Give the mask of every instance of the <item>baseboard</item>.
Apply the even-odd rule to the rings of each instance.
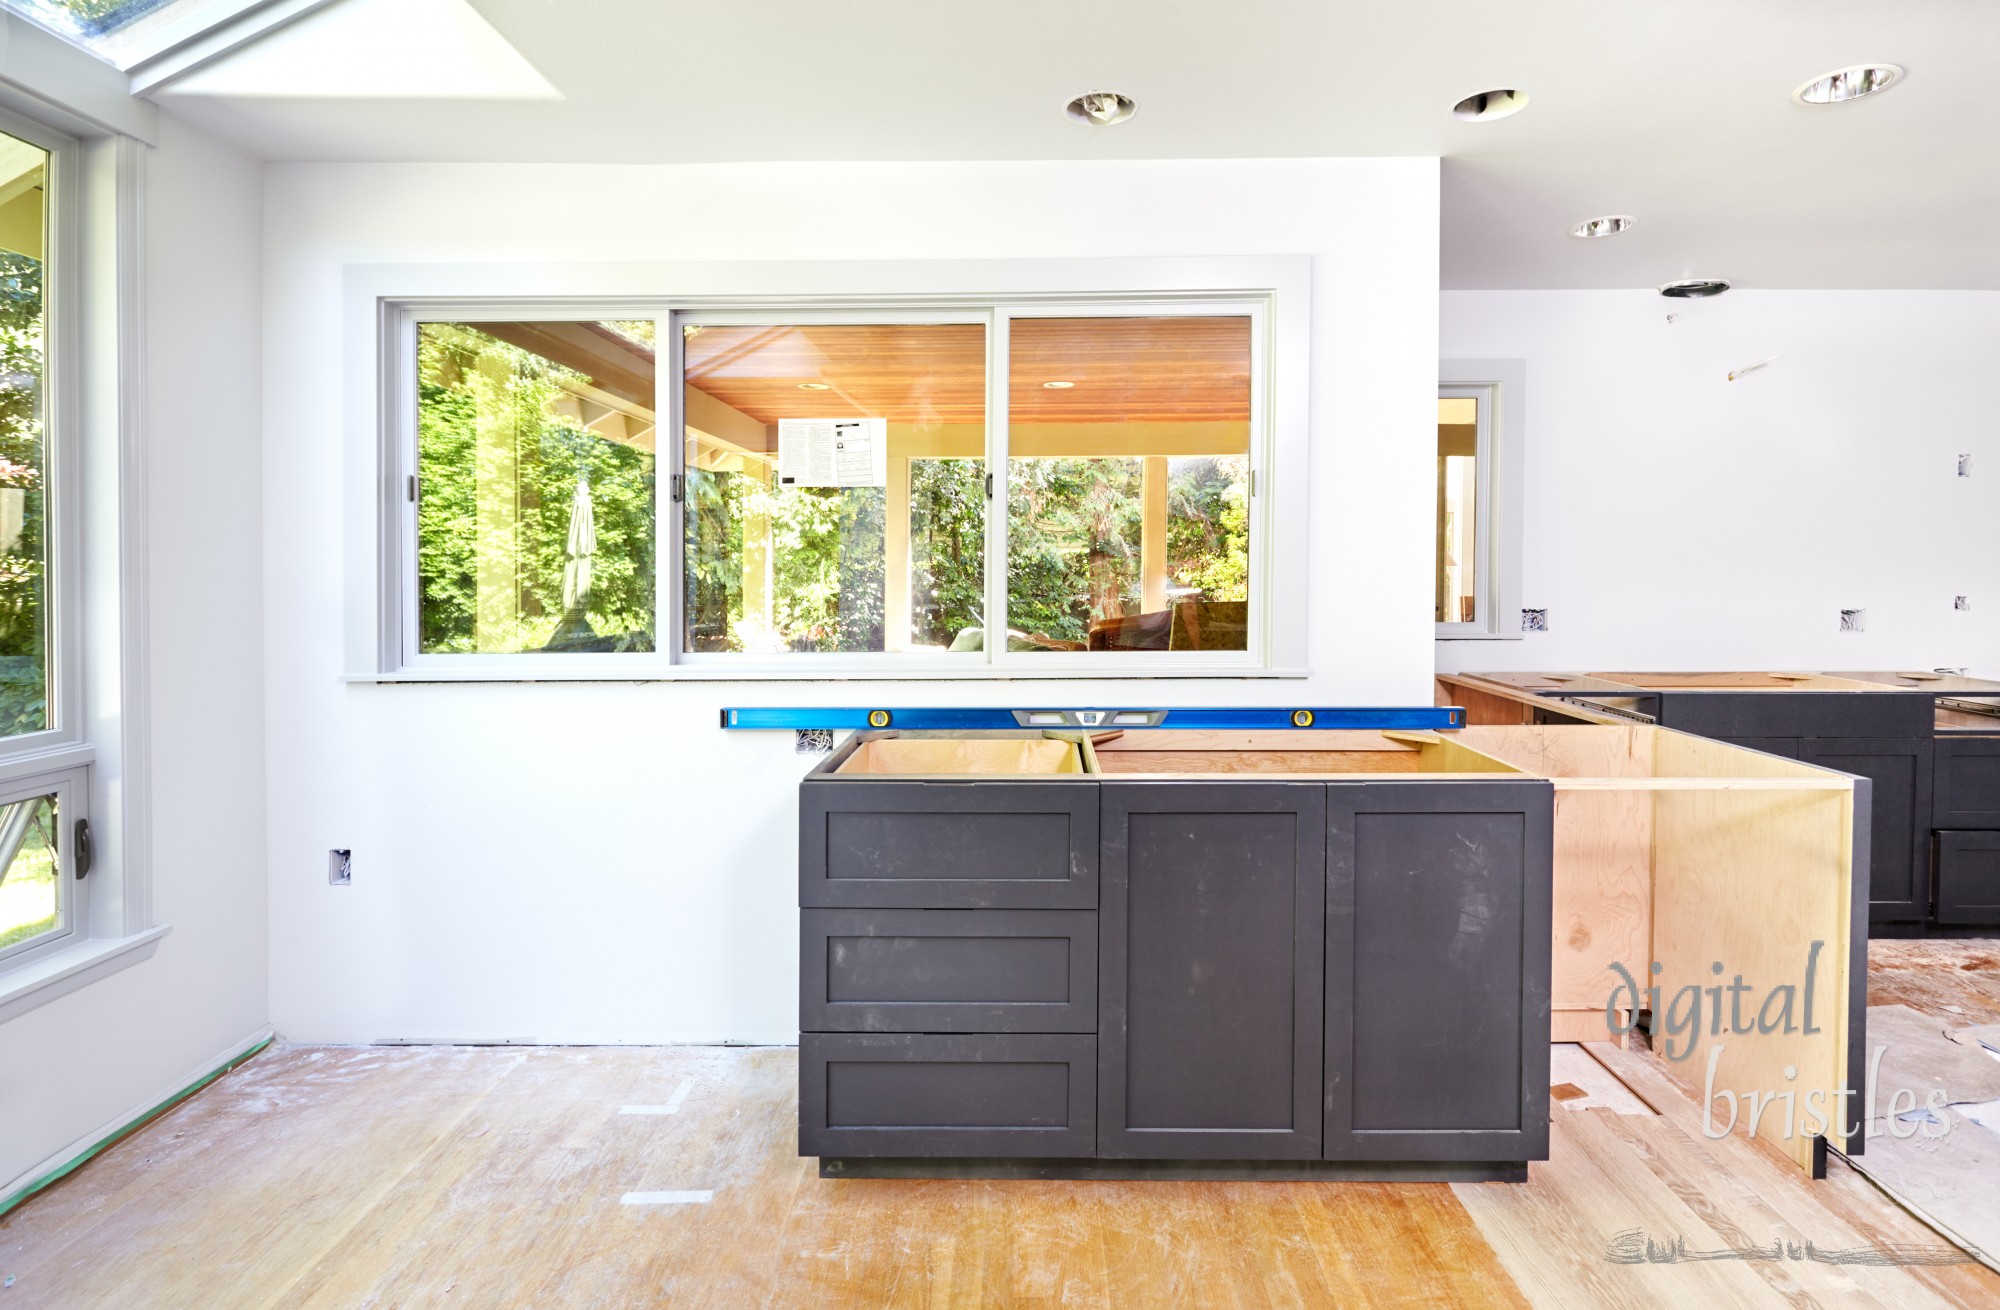
[[[261,1050],[273,1040],[273,1030],[266,1026],[209,1060],[136,1109],[118,1117],[67,1146],[0,1189],[0,1215],[4,1215],[32,1195],[74,1171],[110,1145],[168,1111]]]

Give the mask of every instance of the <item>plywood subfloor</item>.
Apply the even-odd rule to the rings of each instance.
[[[1555,1115],[1555,1160],[1533,1166],[1528,1185],[829,1181],[794,1155],[796,1054],[787,1048],[297,1048],[264,1054],[0,1221],[0,1272],[16,1276],[0,1310],[34,1307],[480,1307],[1039,1307],[1662,1306],[1666,1305],[2000,1305],[2000,1276],[1981,1270],[1631,1266],[1606,1260],[1607,1245],[1625,1229],[1686,1236],[1693,1247],[1797,1233],[1821,1243],[1938,1241],[1872,1189],[1810,1183],[1755,1145],[1702,1143],[1685,1126],[1693,1103],[1652,1116],[1569,1109]],[[1663,1093],[1628,1068],[1624,1082],[1652,1105]],[[632,1192],[690,1194],[664,1204],[623,1205]],[[1601,1060],[1652,1058],[1601,1047]]]

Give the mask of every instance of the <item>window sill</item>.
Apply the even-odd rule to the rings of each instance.
[[[1100,671],[1072,666],[1045,670],[1009,668],[1001,671],[983,663],[978,669],[960,672],[929,667],[914,669],[829,670],[825,668],[789,670],[761,666],[756,668],[682,667],[671,673],[645,674],[616,669],[597,673],[570,668],[542,673],[519,666],[489,671],[455,670],[343,675],[341,681],[351,684],[550,683],[654,683],[699,682],[730,683],[880,681],[916,682],[931,681],[967,682],[1216,679],[1304,679],[1310,671],[1300,668],[1259,668],[1216,666],[1170,669],[1131,666]]]
[[[162,924],[127,937],[86,941],[0,973],[0,1024],[150,957],[171,926]]]

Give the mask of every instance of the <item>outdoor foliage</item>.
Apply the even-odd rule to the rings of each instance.
[[[48,727],[46,696],[44,437],[42,409],[43,351],[43,269],[40,261],[22,254],[0,250],[0,736],[38,731]]]
[[[596,537],[585,616],[591,634],[579,645],[564,628],[566,649],[653,650],[654,637],[654,455],[598,437],[552,407],[565,393],[562,382],[584,380],[555,364],[466,326],[426,324],[419,339],[419,565],[421,650],[440,653],[536,651],[547,646],[563,622],[563,586],[573,502],[579,478],[587,476]],[[482,568],[487,586],[487,623],[480,616]],[[495,604],[495,576],[505,580]]]

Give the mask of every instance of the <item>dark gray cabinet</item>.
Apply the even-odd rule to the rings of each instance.
[[[1800,758],[1806,762],[1866,777],[1873,781],[1871,817],[1870,920],[1874,922],[1916,922],[1930,914],[1929,865],[1932,805],[1933,741],[1928,737],[1809,739],[1803,743]]]
[[[2000,923],[2000,831],[1941,831],[1937,833],[1937,872],[1936,917],[1940,925],[1967,926]]]
[[[1800,759],[1803,740],[1799,738],[1771,737],[1749,737],[1723,736],[1715,739],[1734,745],[1794,760]]]
[[[1319,1158],[1327,785],[1319,783],[1232,783],[1102,784],[1103,894],[1100,916],[1101,996],[1098,1152],[1102,1157],[1247,1160]]]
[[[892,782],[809,780],[801,785],[801,906],[818,907],[1092,909],[1097,905],[1098,812],[1094,786],[1072,782]]]
[[[1328,787],[1327,999],[1323,1149],[1326,1158],[1353,1160],[1521,1160],[1546,1157],[1547,1145],[1553,790],[1545,781],[1440,785],[1372,783]]]

